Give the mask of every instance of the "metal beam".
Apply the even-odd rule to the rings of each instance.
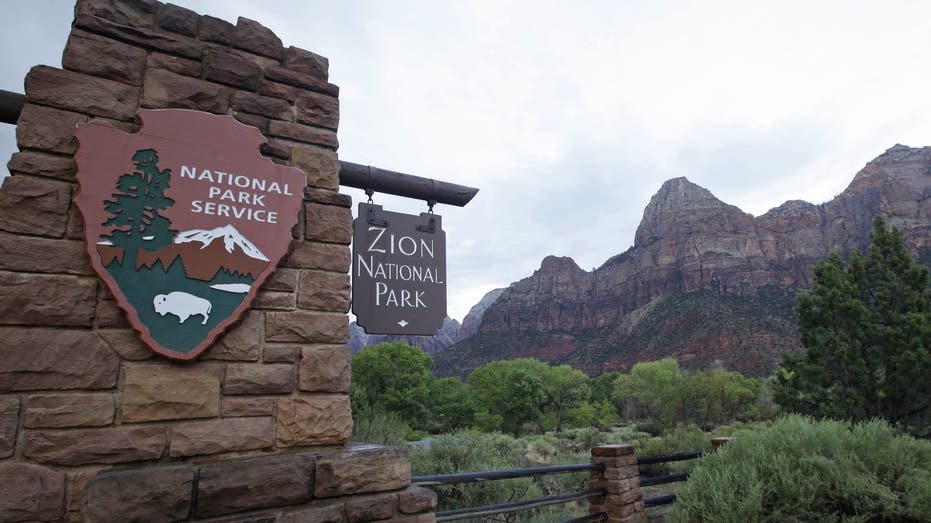
[[[479,189],[442,181],[353,163],[341,160],[339,176],[340,185],[371,191],[427,201],[429,203],[440,203],[464,207],[477,193]],[[15,125],[26,102],[26,95],[0,90],[0,122]]]

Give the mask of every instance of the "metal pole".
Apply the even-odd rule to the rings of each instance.
[[[435,203],[441,203],[463,207],[477,194],[479,189],[437,180],[353,163],[341,160],[339,176],[340,185],[427,201],[431,207]],[[26,95],[0,90],[0,122],[15,125],[26,102]]]

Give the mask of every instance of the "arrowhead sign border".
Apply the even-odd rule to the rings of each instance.
[[[259,147],[268,141],[258,129],[238,122],[233,117],[182,109],[156,109],[137,112],[142,125],[137,134],[124,133],[105,120],[95,119],[77,128],[76,177],[80,188],[74,200],[84,218],[86,247],[93,268],[104,281],[140,338],[156,353],[174,360],[192,360],[204,352],[248,310],[261,285],[274,273],[280,260],[287,254],[303,203],[306,174],[297,168],[279,165],[260,154]]]

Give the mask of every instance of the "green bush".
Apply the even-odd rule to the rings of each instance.
[[[354,420],[353,435],[353,441],[375,444],[390,445],[398,445],[406,443],[410,436],[414,435],[411,428],[398,414],[392,413],[375,412],[356,415]]]
[[[931,514],[931,442],[896,434],[886,422],[876,420],[855,425],[834,421],[815,421],[807,417],[792,415],[781,419],[768,428],[737,433],[734,440],[717,452],[702,459],[678,494],[678,499],[668,516],[670,521],[696,522],[705,521],[725,522],[842,521],[928,521]]]

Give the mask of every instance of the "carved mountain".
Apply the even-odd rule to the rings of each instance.
[[[771,373],[785,351],[800,350],[794,308],[795,294],[810,287],[814,265],[831,251],[846,257],[867,247],[873,219],[879,213],[902,232],[911,251],[921,263],[931,264],[931,147],[915,148],[896,145],[865,166],[842,194],[819,206],[802,201],[789,201],[757,218],[717,199],[712,193],[682,177],[666,181],[647,205],[631,248],[588,273],[569,258],[546,257],[534,274],[509,286],[485,311],[476,334],[457,343],[436,357],[435,371],[440,375],[464,374],[489,361],[529,356],[556,363],[570,363],[590,374],[628,369],[636,362],[674,355],[686,367],[721,367],[759,376]]]

